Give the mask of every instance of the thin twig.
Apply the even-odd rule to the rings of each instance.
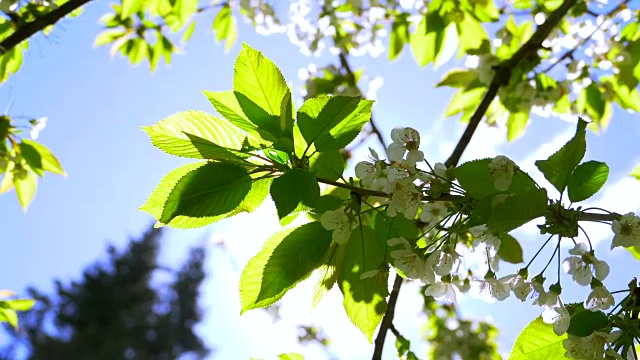
[[[25,40],[26,40],[38,32],[55,23],[59,20],[88,2],[92,0],[70,0],[54,10],[41,16],[30,22],[18,27],[16,31],[6,38],[0,43],[0,56],[11,50]]]
[[[330,185],[347,189],[359,195],[364,196],[390,197],[391,195],[381,191],[372,190],[359,187],[344,183],[323,178],[317,177],[317,181],[323,183]],[[435,201],[449,201],[460,200],[464,198],[464,196],[447,194],[446,193],[437,198],[426,195],[422,196],[421,200],[424,201],[434,202]]]
[[[542,43],[567,13],[575,4],[578,0],[565,0],[560,7],[551,13],[544,23],[540,25],[532,36],[510,59],[499,65],[486,93],[477,109],[471,117],[466,129],[457,144],[452,154],[445,163],[446,167],[456,166],[469,143],[475,131],[490,105],[497,95],[499,88],[510,80],[511,71],[524,60],[530,56],[535,54],[537,50],[541,48]]]

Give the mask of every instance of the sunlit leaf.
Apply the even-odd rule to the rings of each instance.
[[[569,199],[573,202],[577,202],[585,200],[597,193],[604,185],[609,175],[609,168],[606,163],[595,161],[589,161],[579,165],[571,175],[567,183]]]
[[[564,355],[565,351],[562,342],[568,335],[557,336],[553,331],[553,326],[544,322],[540,316],[526,326],[517,338],[508,359],[511,360],[563,360],[567,358]]]

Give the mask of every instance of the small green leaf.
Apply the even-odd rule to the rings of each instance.
[[[524,224],[545,214],[547,208],[548,200],[546,190],[543,188],[528,191],[508,196],[501,202],[495,205],[490,218],[487,223],[487,227],[496,233],[505,233],[517,228]]]
[[[185,111],[170,116],[151,126],[143,127],[152,140],[153,145],[165,152],[177,156],[203,159],[228,160],[242,162],[241,157],[248,156],[240,152],[243,146],[246,135],[232,124],[222,119],[201,111]]]
[[[241,314],[248,310],[267,306],[277,301],[290,289],[310,275],[314,269],[320,266],[332,242],[332,233],[321,226],[320,222],[313,222],[294,229],[286,229],[272,236],[265,244],[258,254],[251,259],[243,270],[240,280],[240,292],[242,308]]]
[[[191,22],[185,31],[182,36],[181,41],[183,43],[187,42],[189,40],[193,34],[195,29],[196,23],[195,21],[191,21]]]
[[[571,318],[569,327],[567,331],[568,334],[583,337],[589,336],[595,331],[599,330],[607,326],[609,322],[607,315],[601,311],[592,311],[583,309],[583,310],[575,313]]]
[[[300,354],[296,353],[285,353],[287,354],[282,354],[278,355],[278,359],[281,360],[304,360],[304,356]]]
[[[329,151],[318,153],[310,159],[310,171],[317,177],[335,181],[336,180],[342,177],[345,167],[345,162],[343,157],[337,149],[332,151]]]
[[[395,17],[391,27],[389,50],[389,60],[392,61],[396,59],[403,49],[405,44],[409,41],[410,34],[409,31],[409,24],[408,19],[409,13],[400,13]]]
[[[33,299],[15,299],[13,300],[5,300],[10,308],[17,311],[27,311],[31,309],[35,304],[35,300]]]
[[[565,351],[562,342],[568,335],[557,336],[553,331],[553,326],[544,322],[540,316],[526,326],[517,338],[508,360],[562,360],[566,359],[564,355]]]
[[[107,29],[98,34],[94,42],[93,46],[96,47],[105,45],[113,42],[119,38],[125,35],[124,31],[120,29]]]
[[[8,322],[13,328],[17,329],[18,327],[18,316],[15,310],[8,308],[0,308],[0,322]]]
[[[609,174],[609,168],[606,163],[595,161],[589,161],[579,165],[571,175],[568,181],[568,194],[571,201],[576,202],[582,201],[588,199],[599,191],[605,183]]]
[[[640,165],[639,165],[635,167],[629,175],[634,177],[639,180],[640,180]]]
[[[310,207],[314,207],[320,197],[320,190],[318,182],[313,174],[307,170],[299,169],[294,169],[273,180],[270,191],[273,200],[276,206],[279,218],[281,219],[292,212],[300,203]]]
[[[226,41],[225,46],[225,52],[228,52],[229,50],[235,42],[237,37],[237,25],[234,17],[232,13],[231,8],[227,2],[220,10],[216,16],[213,23],[212,28],[215,32],[217,42],[224,40]]]
[[[20,149],[23,157],[31,169],[39,175],[42,176],[42,171],[47,171],[61,175],[66,175],[58,160],[51,152],[48,148],[41,144],[27,139],[23,139],[20,144]]]
[[[521,246],[517,240],[512,236],[506,233],[502,233],[498,235],[501,241],[501,243],[497,255],[503,260],[510,263],[514,264],[523,263],[523,250]]]
[[[486,88],[482,86],[475,86],[473,82],[467,88],[461,89],[455,93],[446,110],[444,116],[449,117],[461,113],[466,114],[474,111],[477,106],[480,102],[485,94]]]
[[[454,69],[447,73],[436,85],[436,87],[449,86],[449,87],[464,88],[468,86],[472,82],[477,79],[477,73],[469,70]]]
[[[120,13],[121,18],[128,18],[132,15],[138,12],[142,7],[144,3],[144,0],[122,0],[122,5]]]
[[[507,122],[507,137],[510,142],[520,137],[524,133],[529,116],[529,112],[510,112]]]
[[[374,232],[369,226],[361,226],[353,230],[351,237],[346,245],[344,262],[338,277],[338,284],[344,296],[343,304],[349,318],[363,333],[369,342],[372,342],[372,337],[386,311],[387,305],[386,298],[388,294],[388,272],[384,271],[373,277],[361,279],[361,275],[368,271],[379,269],[385,262],[385,244],[378,240]]]
[[[640,260],[640,246],[635,246],[637,247],[630,247],[626,248],[636,259]]]
[[[546,160],[537,160],[535,164],[545,177],[560,193],[564,192],[571,174],[583,158],[586,151],[586,127],[588,123],[580,119],[577,125],[576,133],[573,138],[566,143],[562,148],[552,155]]]
[[[178,17],[180,26],[187,23],[193,14],[197,11],[198,5],[198,0],[175,0],[175,4],[173,8],[174,12]]]
[[[35,174],[30,171],[26,171],[26,177],[20,178],[13,177],[13,181],[19,201],[23,209],[26,211],[31,202],[34,198],[37,185],[37,178]]]

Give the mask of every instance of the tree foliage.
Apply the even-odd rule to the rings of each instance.
[[[2,351],[2,357],[8,359],[22,358],[25,351],[30,359],[117,359],[134,358],[157,359],[173,359],[188,355],[197,358],[204,358],[209,352],[202,340],[194,331],[194,326],[202,319],[198,304],[199,288],[205,276],[203,268],[205,254],[202,248],[193,248],[187,259],[177,271],[162,268],[157,261],[162,229],[150,229],[139,239],[131,241],[123,251],[119,251],[112,246],[108,248],[108,262],[94,264],[85,270],[81,279],[66,284],[56,280],[56,294],[48,295],[32,288],[28,291],[36,301],[36,306],[21,317],[19,329],[8,332],[15,341]],[[168,272],[171,280],[158,285],[152,284],[152,277]]]

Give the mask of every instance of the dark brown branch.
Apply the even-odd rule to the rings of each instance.
[[[391,294],[390,295],[386,311],[382,321],[380,327],[378,334],[375,340],[375,346],[374,353],[372,359],[375,360],[380,360],[381,358],[387,331],[393,324],[393,320],[395,313],[395,308],[400,290],[403,282],[403,278],[398,274],[396,274]]]
[[[70,0],[49,13],[37,18],[31,22],[19,26],[16,31],[6,38],[0,43],[0,55],[2,55],[9,51],[38,32],[55,23],[59,20],[88,2],[92,0]]]
[[[345,54],[341,52],[339,55],[340,63],[343,69],[345,69],[347,80],[350,86],[357,88],[354,74],[347,59]],[[371,127],[371,132],[376,135],[377,138],[380,143],[385,149],[387,148],[386,143],[382,134],[375,123],[372,115],[369,122]]]
[[[537,50],[541,48],[542,43],[568,12],[575,4],[578,0],[565,0],[560,7],[551,13],[544,23],[540,25],[530,39],[508,60],[499,65],[483,99],[474,113],[471,117],[468,125],[456,146],[452,154],[445,163],[446,167],[456,166],[469,143],[475,131],[490,105],[495,98],[500,87],[509,81],[511,75],[511,71],[524,60],[535,54]]]

